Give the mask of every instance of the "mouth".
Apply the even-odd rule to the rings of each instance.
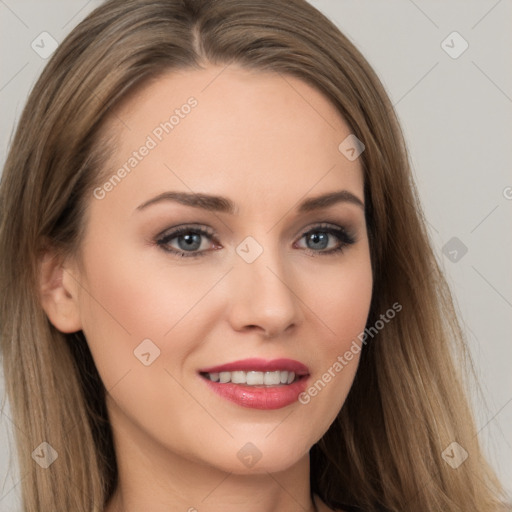
[[[222,384],[230,383],[249,386],[268,387],[277,387],[291,384],[305,377],[304,375],[300,376],[295,374],[293,371],[278,370],[273,372],[249,371],[234,371],[230,372],[226,371],[220,372],[201,372],[200,375],[213,382],[218,382]]]
[[[243,407],[268,410],[281,408],[296,402],[300,393],[304,391],[309,377],[309,369],[303,363],[289,359],[278,359],[269,361],[261,359],[248,359],[217,366],[198,370],[199,375],[212,391],[223,398]]]

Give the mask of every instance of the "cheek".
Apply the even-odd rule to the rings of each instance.
[[[159,257],[157,262],[152,249],[140,255],[133,246],[119,251],[123,241],[112,242],[105,251],[95,250],[103,244],[97,239],[87,247],[83,258],[87,263],[83,286],[84,293],[81,302],[83,330],[99,373],[106,388],[122,401],[123,393],[128,393],[127,410],[134,406],[136,411],[151,397],[151,404],[159,403],[170,407],[172,396],[174,406],[184,411],[190,407],[190,398],[179,385],[188,369],[187,358],[208,336],[213,323],[218,320],[224,308],[212,288],[229,269],[229,265],[219,268],[203,265],[179,267],[177,263]],[[153,409],[146,411],[149,418],[157,412]],[[165,423],[163,416],[159,421]]]
[[[318,344],[315,351],[316,362],[314,379],[310,379],[309,386],[298,400],[320,420],[319,431],[325,431],[335,418],[342,406],[350,389],[357,370],[361,352],[364,348],[361,342],[362,334],[366,326],[372,294],[373,282],[369,252],[364,249],[351,255],[350,262],[346,259],[346,265],[332,269],[327,273],[317,274],[315,283],[324,285],[325,293],[319,287],[312,298],[313,309],[318,318],[316,323],[323,325],[322,331],[325,335],[318,338]]]
[[[86,285],[82,305],[84,329],[91,333],[91,339],[107,335],[113,341],[122,339],[130,340],[129,346],[133,348],[144,339],[148,338],[161,341],[167,339],[175,328],[195,308],[217,277],[190,269],[180,269],[177,265],[171,266],[163,259],[159,262],[143,256],[137,257],[137,252],[131,247],[125,251],[113,250],[103,253],[92,250],[86,253],[88,264]]]
[[[206,281],[192,271],[186,272],[159,268],[140,259],[124,257],[125,251],[99,253],[92,250],[86,253],[87,273],[81,303],[83,330],[100,376],[106,388],[113,424],[124,426],[128,423],[138,426],[141,432],[152,432],[156,438],[167,439],[170,433],[179,431],[182,420],[189,417],[202,417],[197,405],[180,383],[183,379],[182,369],[188,353],[194,349],[194,339],[200,339],[197,329],[190,320],[193,307],[211,286],[211,279]],[[183,430],[191,429],[189,424]]]
[[[325,346],[325,354],[333,354],[345,349],[364,330],[368,316],[372,294],[373,280],[370,257],[367,246],[362,246],[348,256],[346,260],[341,259],[339,266],[334,266],[322,273],[317,273],[315,277],[316,288],[312,300],[313,308],[320,322],[326,327]],[[310,288],[313,283],[309,283]]]

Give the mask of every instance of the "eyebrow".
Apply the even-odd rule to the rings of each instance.
[[[189,193],[183,192],[169,191],[160,194],[138,206],[135,211],[143,210],[152,205],[169,201],[176,202],[184,205],[216,212],[232,214],[233,215],[238,213],[238,209],[235,203],[229,199],[221,196],[212,195],[200,193]],[[338,203],[350,203],[358,206],[364,210],[365,206],[362,200],[352,193],[346,190],[331,192],[304,200],[297,208],[297,213],[304,213],[320,209],[327,208]]]

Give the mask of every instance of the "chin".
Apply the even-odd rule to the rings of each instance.
[[[240,475],[249,475],[273,473],[284,471],[308,457],[309,450],[313,443],[304,445],[304,438],[285,437],[274,433],[267,438],[239,441],[231,441],[219,457],[213,456],[216,467],[224,471]]]

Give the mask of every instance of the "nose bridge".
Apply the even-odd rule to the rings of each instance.
[[[259,326],[268,333],[275,334],[286,329],[289,325],[298,322],[298,309],[299,305],[293,291],[293,284],[290,269],[284,260],[278,243],[270,243],[271,235],[267,234],[258,237],[248,236],[236,247],[235,267],[232,273],[232,281],[236,289],[231,295],[233,302],[231,310],[233,312],[232,321],[239,329],[248,326]]]

